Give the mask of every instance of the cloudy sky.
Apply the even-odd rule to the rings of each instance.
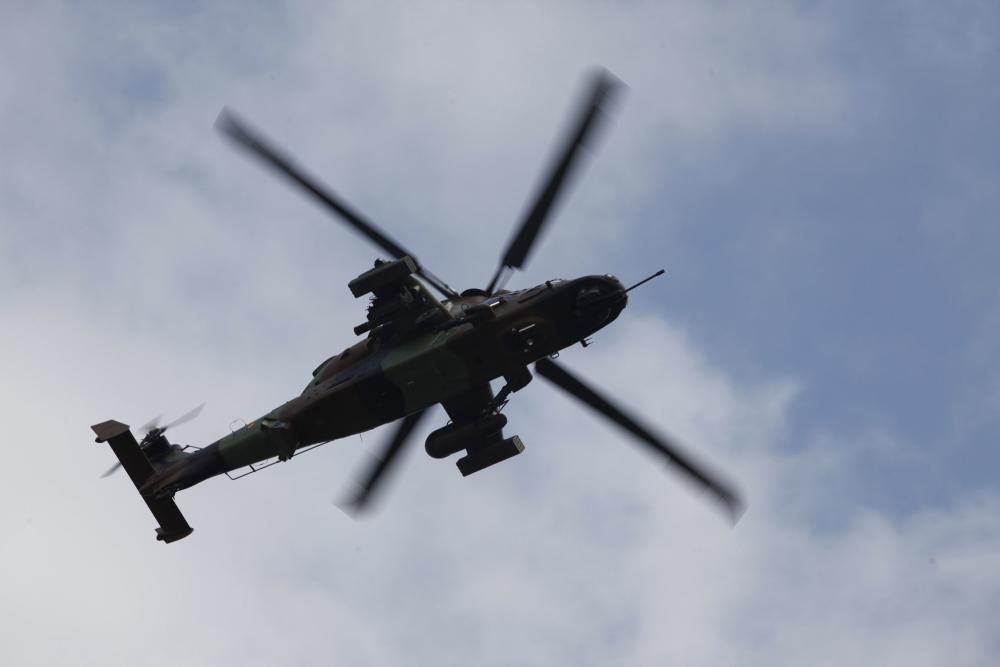
[[[26,3],[0,4],[0,361],[0,392],[6,415],[0,586],[0,663],[13,665],[432,664],[525,665],[995,665],[1000,663],[1000,354],[1000,125],[1000,6],[995,1],[507,3],[500,9],[461,3],[171,3],[170,10],[127,3]],[[587,349],[567,350],[561,360],[681,440],[743,488],[750,510],[733,529],[711,503],[617,432],[538,380],[516,396],[507,411],[525,454],[464,480],[453,466],[413,451],[372,519],[354,522],[333,505],[385,433],[350,438],[241,481],[212,480],[177,497],[196,533],[168,547],[153,540],[153,522],[125,475],[99,479],[114,457],[92,441],[89,425],[112,417],[136,425],[208,402],[201,418],[175,432],[177,441],[203,445],[301,391],[316,363],[350,344],[364,311],[345,286],[378,252],[218,138],[211,123],[228,104],[273,136],[454,286],[484,285],[592,66],[607,66],[630,86],[584,173],[514,288],[550,278],[610,272],[630,283],[663,266],[667,275],[636,292],[627,311]]]

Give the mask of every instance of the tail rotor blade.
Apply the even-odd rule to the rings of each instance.
[[[104,473],[101,476],[101,478],[106,478],[117,472],[120,467],[121,469],[121,463],[117,462],[112,466]]]
[[[424,410],[410,415],[398,422],[396,429],[382,451],[372,463],[362,478],[358,485],[357,491],[353,497],[340,506],[351,515],[358,515],[369,508],[373,500],[378,495],[379,490],[387,475],[398,461],[399,455],[414,430],[428,411]]]
[[[678,468],[699,484],[707,489],[724,505],[733,521],[737,521],[745,510],[745,505],[735,490],[712,476],[683,453],[678,446],[667,439],[652,433],[634,419],[561,366],[550,360],[544,358],[535,363],[535,370],[542,376],[589,407],[627,431]]]
[[[557,154],[558,158],[552,164],[515,234],[510,241],[499,266],[486,291],[492,293],[503,273],[508,270],[522,268],[541,230],[558,200],[578,162],[579,152],[594,136],[599,127],[603,112],[613,96],[623,85],[618,79],[605,70],[600,70],[591,77],[589,92],[584,104],[580,106],[573,123],[571,132]]]
[[[202,403],[168,424],[162,427],[164,431],[195,419],[201,412],[206,405]]]
[[[142,433],[147,433],[156,429],[159,428],[159,422],[163,415],[158,415],[148,422],[142,426],[138,431]]]

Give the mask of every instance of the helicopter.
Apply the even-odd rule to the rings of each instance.
[[[367,509],[418,426],[440,403],[450,420],[427,436],[424,449],[432,458],[443,459],[465,452],[455,463],[464,477],[521,454],[526,448],[518,435],[505,436],[508,419],[502,411],[512,394],[525,388],[533,379],[532,371],[624,430],[716,497],[735,522],[746,508],[738,493],[699,464],[670,439],[651,430],[555,360],[561,350],[578,343],[586,347],[592,335],[614,321],[626,307],[630,291],[663,273],[663,269],[627,288],[616,276],[603,274],[548,281],[526,289],[504,290],[507,278],[524,265],[579,160],[581,150],[592,141],[622,83],[605,69],[590,75],[587,92],[553,161],[486,287],[456,291],[430,271],[418,258],[300,167],[280,149],[233,112],[223,107],[215,126],[226,137],[289,181],[392,258],[375,260],[374,266],[347,283],[355,298],[369,296],[366,320],[353,329],[362,340],[320,363],[301,394],[203,448],[170,444],[165,431],[198,415],[199,407],[164,427],[155,420],[143,428],[145,436],[138,442],[127,425],[112,419],[92,426],[98,443],[108,442],[119,461],[106,475],[123,467],[158,522],[157,539],[169,544],[193,532],[174,500],[176,493],[215,476],[269,460],[286,461],[307,449],[395,422],[395,426],[380,453],[365,472],[345,508],[354,513]],[[490,382],[504,382],[495,393]]]

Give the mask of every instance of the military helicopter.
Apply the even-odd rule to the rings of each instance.
[[[348,283],[354,297],[370,296],[366,320],[353,330],[366,338],[319,364],[302,394],[201,449],[169,444],[164,431],[196,415],[196,410],[161,428],[154,419],[138,443],[127,425],[113,420],[91,426],[99,441],[109,443],[123,467],[160,524],[156,538],[168,544],[193,532],[173,500],[176,493],[210,478],[270,459],[285,461],[308,448],[397,422],[383,450],[363,476],[347,508],[356,513],[367,508],[416,428],[440,403],[451,420],[427,436],[425,450],[438,460],[463,452],[456,465],[466,477],[521,453],[525,448],[519,436],[504,436],[507,418],[502,411],[511,395],[529,385],[533,371],[635,437],[715,496],[735,521],[745,508],[737,492],[696,463],[668,438],[654,433],[553,359],[561,349],[580,343],[586,347],[590,336],[617,318],[627,304],[629,291],[661,274],[662,270],[628,288],[612,275],[591,275],[569,280],[550,280],[530,288],[512,291],[501,288],[513,271],[522,268],[580,156],[580,150],[591,141],[621,83],[604,69],[591,75],[587,93],[552,164],[486,288],[456,291],[436,276],[409,251],[308,174],[266,138],[224,107],[216,123],[217,130],[294,184],[390,256]],[[503,379],[503,386],[494,394],[490,381]]]

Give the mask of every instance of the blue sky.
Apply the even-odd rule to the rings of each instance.
[[[0,9],[0,145],[6,164],[0,184],[3,401],[10,411],[7,488],[3,624],[11,630],[0,657],[12,664],[130,664],[140,649],[152,664],[329,664],[836,664],[993,665],[1000,651],[992,621],[1000,614],[1000,465],[999,226],[1000,8],[994,3],[635,3],[512,3],[498,9],[429,3],[294,3],[253,10],[219,3],[170,9],[55,4]],[[614,119],[516,287],[553,277],[612,272],[630,283],[663,266],[668,274],[636,292],[623,316],[587,350],[567,350],[562,359],[686,443],[745,490],[750,510],[732,531],[708,502],[618,434],[539,382],[519,393],[507,411],[528,450],[476,479],[462,480],[451,465],[414,454],[374,520],[353,523],[330,505],[383,434],[352,438],[237,483],[218,479],[178,496],[195,535],[168,548],[153,542],[151,520],[125,477],[100,480],[111,454],[92,444],[88,424],[113,417],[135,424],[207,401],[204,415],[175,436],[182,442],[206,443],[300,391],[318,361],[348,345],[364,311],[345,283],[369,265],[375,251],[216,137],[211,125],[223,104],[243,112],[455,286],[484,283],[592,65],[605,65],[630,86]],[[132,630],[125,640],[109,636],[110,620]]]
[[[868,502],[904,511],[980,486],[995,485],[996,387],[1000,372],[995,356],[998,228],[997,152],[1000,142],[995,121],[1000,102],[994,82],[1000,65],[995,51],[968,41],[971,33],[989,34],[989,11],[980,25],[963,27],[960,21],[925,29],[949,41],[945,54],[915,38],[923,17],[895,9],[837,18],[842,41],[831,45],[830,55],[862,95],[826,132],[774,130],[728,137],[710,161],[695,165],[684,182],[665,197],[668,214],[684,221],[675,243],[687,243],[695,259],[681,266],[675,281],[696,289],[670,289],[668,310],[732,367],[793,373],[807,386],[796,407],[799,437],[814,429],[887,430],[918,452],[910,461],[874,461]],[[653,200],[646,215],[658,218],[664,202]]]

